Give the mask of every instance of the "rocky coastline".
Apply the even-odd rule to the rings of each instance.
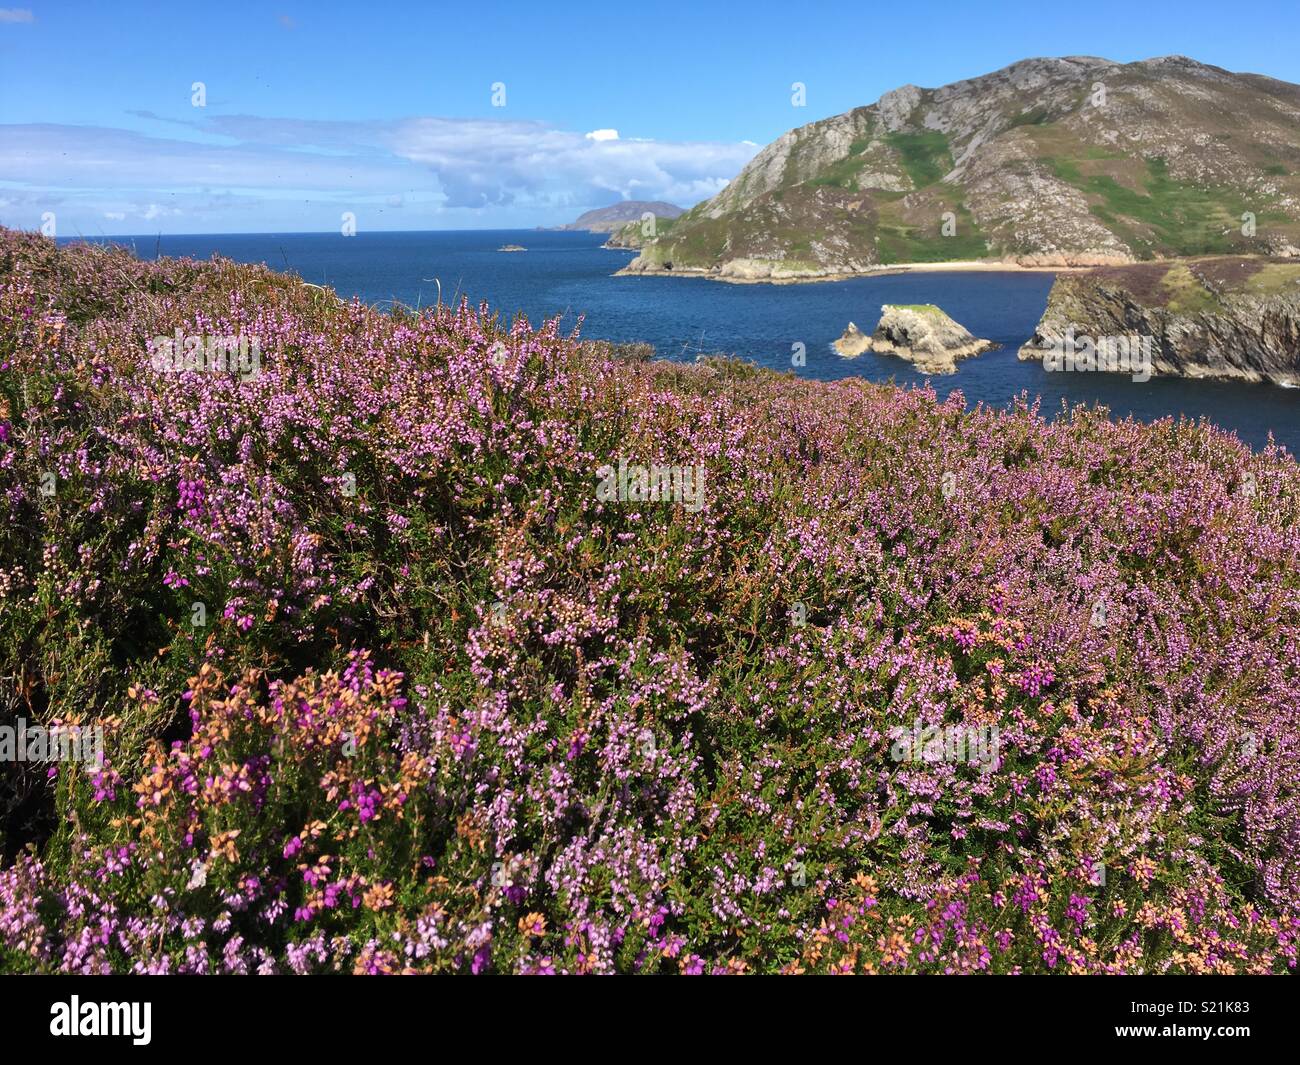
[[[1135,264],[1058,277],[1051,291],[1047,307],[1031,339],[1019,350],[1019,358],[1070,368],[1131,370],[1129,366],[1108,365],[1092,353],[1124,352],[1138,346],[1148,354],[1150,375],[1261,382],[1300,388],[1300,264],[1292,260],[1232,256]]]

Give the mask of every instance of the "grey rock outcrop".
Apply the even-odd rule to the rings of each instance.
[[[935,305],[883,305],[880,321],[870,339],[871,350],[896,355],[910,362],[922,373],[939,375],[956,373],[958,361],[995,348],[996,343],[976,337]]]
[[[870,348],[870,337],[859,329],[854,322],[850,322],[842,336],[832,344],[835,349],[841,356],[852,358],[859,355]]]

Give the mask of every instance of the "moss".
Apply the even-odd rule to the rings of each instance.
[[[915,304],[911,305],[901,304],[893,304],[892,307],[897,310],[901,310],[933,316],[946,316],[944,312],[938,307],[932,304]]]

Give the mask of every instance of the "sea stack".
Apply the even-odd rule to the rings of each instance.
[[[870,339],[870,346],[873,351],[894,354],[912,363],[919,372],[935,375],[956,373],[958,360],[973,356],[997,347],[996,343],[976,337],[936,306],[928,305],[883,305],[880,321]]]
[[[833,343],[833,347],[843,357],[856,357],[870,348],[870,338],[859,329],[854,322],[850,322],[843,335]]]

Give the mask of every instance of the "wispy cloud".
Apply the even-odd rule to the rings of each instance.
[[[6,8],[0,8],[0,23],[31,23],[35,22],[35,17],[33,13],[30,9]]]
[[[61,201],[64,214],[95,224],[167,220],[173,231],[201,231],[240,210],[274,228],[290,223],[316,229],[333,226],[340,210],[419,208],[423,225],[533,225],[568,219],[556,215],[625,199],[664,199],[690,205],[719,191],[756,151],[752,144],[622,139],[614,128],[582,133],[528,120],[421,117],[371,122],[209,115],[183,120],[136,110],[143,123],[158,122],[157,132],[55,124],[17,124],[0,127],[0,190],[5,217],[22,204]],[[11,224],[33,224],[18,218],[3,218]]]

